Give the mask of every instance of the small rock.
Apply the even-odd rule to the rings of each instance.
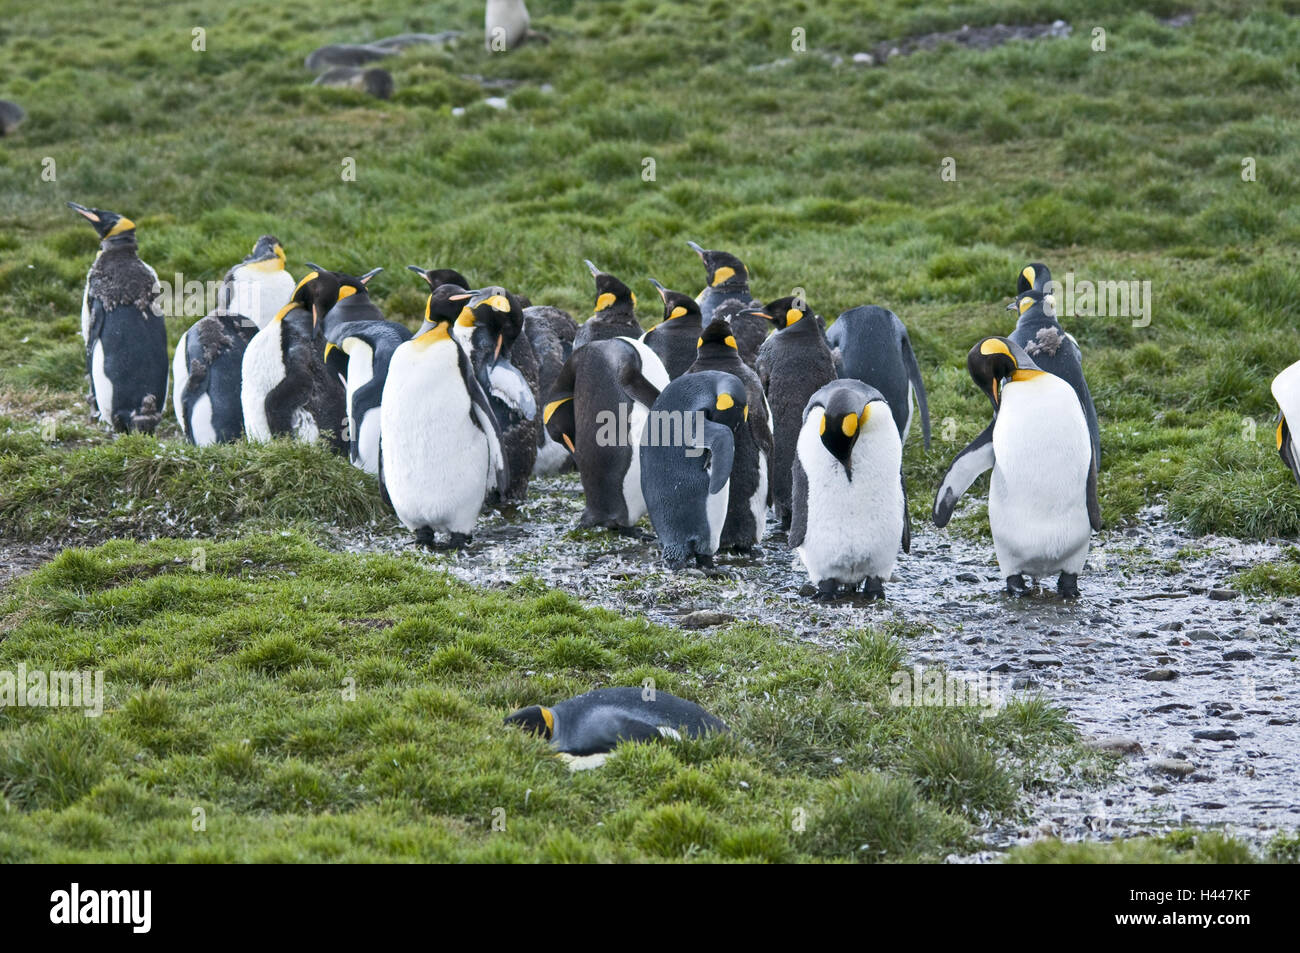
[[[485,105],[498,110],[505,110],[508,104],[506,99],[503,97],[489,97],[484,100]]]
[[[1202,641],[1219,640],[1219,636],[1211,630],[1202,628],[1187,631],[1184,636],[1191,641]]]
[[[1038,655],[1030,655],[1027,659],[1028,664],[1032,667],[1047,667],[1060,666],[1063,664],[1061,660],[1052,656]]]
[[[1141,680],[1154,681],[1170,681],[1178,678],[1178,673],[1174,670],[1165,668],[1163,669],[1155,669],[1147,672],[1140,676]]]
[[[1227,601],[1235,599],[1239,597],[1240,593],[1231,589],[1216,588],[1209,591],[1208,596],[1212,601]]]
[[[1233,730],[1224,728],[1214,729],[1202,730],[1193,732],[1193,738],[1200,740],[1219,741],[1226,741],[1235,740],[1239,737],[1237,732]]]
[[[735,621],[735,616],[725,613],[709,610],[697,610],[677,618],[678,625],[684,628],[693,629],[707,628]]]
[[[1131,738],[1120,736],[1108,736],[1091,740],[1086,744],[1091,748],[1100,752],[1119,755],[1136,754],[1141,754],[1143,749],[1139,742]]]
[[[1156,760],[1151,764],[1150,769],[1153,773],[1162,773],[1184,778],[1195,770],[1195,766],[1185,760],[1169,758]]]
[[[1158,785],[1153,785],[1148,788],[1147,787],[1148,793],[1155,795],[1169,794],[1171,789],[1163,785]]]
[[[979,576],[973,573],[968,572],[964,572],[958,574],[955,578],[957,582],[968,583],[979,583],[981,580]]]
[[[872,66],[875,62],[875,58],[872,54],[864,52],[858,52],[853,55],[853,62],[860,65]]]
[[[1242,661],[1254,659],[1255,654],[1247,650],[1240,650],[1232,650],[1224,653],[1222,658],[1226,661]]]
[[[1004,673],[1011,672],[1013,669],[1010,663],[1006,662],[1003,662],[991,667],[987,671],[998,673]]]

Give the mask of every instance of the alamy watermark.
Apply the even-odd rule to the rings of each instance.
[[[1085,317],[1132,317],[1132,327],[1141,328],[1149,326],[1152,318],[1152,284],[1150,280],[1108,281],[1094,281],[1087,279],[1077,279],[1074,273],[1065,273],[1063,282],[1051,278],[1042,289],[1054,299],[1054,316]]]
[[[99,717],[103,714],[104,670],[88,671],[62,671],[28,670],[24,663],[19,663],[15,671],[0,670],[0,709],[8,707],[54,707],[83,709],[86,717]]]
[[[706,417],[703,411],[650,410],[641,435],[633,435],[628,403],[619,403],[618,411],[602,410],[596,414],[597,431],[596,440],[598,446],[604,447],[648,445],[653,447],[666,446],[685,447],[687,457],[697,457],[705,451],[703,436]]]

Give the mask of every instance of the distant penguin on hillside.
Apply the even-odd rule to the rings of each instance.
[[[771,474],[773,503],[782,528],[788,529],[791,521],[791,491],[792,469],[805,409],[810,398],[822,387],[837,378],[835,362],[819,318],[804,301],[790,295],[769,303],[762,311],[754,310],[751,314],[771,321],[778,330],[762,344],[756,367],[772,410],[774,451]]]
[[[547,740],[555,751],[576,756],[587,756],[611,751],[620,743],[666,739],[679,742],[683,737],[699,737],[711,732],[723,733],[729,730],[725,723],[696,704],[659,690],[647,693],[643,686],[602,688],[548,706],[534,705],[515,711],[505,718],[505,724],[519,727]]]
[[[902,443],[889,407],[880,391],[857,380],[847,379],[830,382],[813,395],[806,408],[793,466],[792,515],[789,544],[806,567],[819,599],[832,599],[844,591],[852,593],[861,582],[868,598],[884,598],[884,583],[891,577],[899,549],[910,552],[910,526],[902,467]]]
[[[1066,599],[1079,596],[1078,579],[1089,549],[1091,530],[1102,528],[1097,492],[1097,471],[1085,417],[1074,390],[1063,379],[1045,372],[1010,338],[988,337],[975,344],[967,357],[968,371],[994,405],[994,421],[954,459],[935,498],[934,523],[945,527],[960,497],[983,472],[993,469],[989,492],[988,515],[1000,569],[1010,595],[1022,596],[1028,593],[1025,575],[1036,579],[1059,573],[1057,592]]]
[[[356,466],[372,474],[377,474],[379,463],[380,405],[389,365],[396,348],[411,338],[411,332],[403,325],[387,320],[350,321],[337,326],[327,337],[325,357],[328,366],[334,349],[338,349],[346,358],[345,378],[347,429],[350,461]]]
[[[308,443],[326,435],[331,448],[344,455],[349,451],[346,436],[346,388],[335,372],[326,367],[322,317],[336,303],[340,288],[340,278],[334,273],[314,268],[299,282],[289,303],[282,307],[270,323],[256,333],[245,349],[241,370],[241,396],[245,433],[250,441],[263,442],[279,436],[290,436]]]
[[[1276,447],[1281,458],[1291,470],[1298,483],[1300,483],[1300,444],[1291,425],[1291,420],[1300,421],[1300,362],[1296,362],[1277,375],[1270,388],[1279,406],[1279,413],[1276,431]]]
[[[539,394],[544,398],[551,392],[572,352],[578,326],[571,316],[562,310],[551,306],[531,306],[524,309],[525,324],[524,331],[532,345],[538,361]],[[572,456],[566,447],[551,438],[546,427],[538,427],[539,436],[538,451],[533,470],[534,476],[553,475],[573,466]]]
[[[770,500],[770,467],[774,449],[770,409],[760,380],[756,372],[739,357],[736,340],[728,323],[715,315],[714,320],[704,328],[699,343],[696,362],[686,372],[719,371],[733,374],[745,384],[748,400],[748,417],[746,425],[738,428],[735,435],[735,452],[730,483],[727,516],[719,548],[744,553],[752,552],[760,542],[766,529],[766,515]]]
[[[901,440],[906,441],[912,421],[915,403],[920,409],[924,446],[929,449],[931,427],[925,388],[906,327],[892,311],[878,306],[860,306],[842,313],[825,335],[830,346],[839,351],[841,362],[840,376],[861,381],[879,391],[891,409]]]
[[[770,323],[753,315],[751,309],[762,307],[762,303],[753,296],[748,285],[749,274],[747,268],[739,258],[725,251],[704,249],[692,240],[687,245],[699,255],[706,271],[706,285],[696,298],[701,310],[702,322],[706,327],[715,316],[725,318],[731,325],[737,339],[739,354],[745,362],[753,366],[759,349],[771,330]]]
[[[663,321],[644,333],[642,341],[658,355],[668,372],[671,379],[675,379],[685,373],[694,362],[702,328],[699,306],[689,295],[667,289],[652,277],[651,282],[658,292],[663,302]]]
[[[16,103],[6,100],[0,100],[0,137],[7,135],[15,129],[22,121],[26,115],[24,110]]]
[[[636,297],[629,287],[612,275],[602,272],[590,260],[583,260],[595,280],[597,295],[592,316],[580,325],[574,339],[574,349],[594,340],[605,340],[623,336],[641,338],[643,331],[635,315]]]
[[[90,377],[92,402],[99,419],[120,432],[153,432],[160,418],[156,411],[166,401],[168,380],[167,335],[163,313],[158,301],[161,290],[155,271],[138,257],[134,222],[116,213],[68,202],[68,206],[85,218],[95,229],[101,240],[101,249],[88,273],[82,308],[82,334],[86,347],[86,370]],[[145,412],[144,399],[152,396],[153,411]]]
[[[579,523],[580,527],[601,527],[627,533],[647,511],[641,483],[640,443],[651,407],[670,380],[657,355],[634,337],[595,340],[573,351],[545,400],[544,422],[551,439],[568,448],[578,469],[586,502]]]
[[[530,18],[523,0],[487,0],[485,11],[485,47],[490,52],[498,52],[513,49],[525,42],[530,31]]]
[[[652,407],[640,447],[642,492],[667,565],[677,570],[692,563],[702,568],[711,567],[720,545],[728,510],[730,481],[735,455],[735,432],[748,421],[748,396],[744,383],[731,373],[703,371],[678,377],[662,391]]]

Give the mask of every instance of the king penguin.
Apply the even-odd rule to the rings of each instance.
[[[505,724],[519,727],[547,740],[556,751],[577,756],[585,756],[612,751],[620,742],[638,742],[662,739],[678,741],[685,737],[695,738],[710,732],[723,733],[729,730],[725,723],[698,705],[662,691],[647,692],[643,687],[605,687],[548,706],[532,705],[514,712],[505,718]]]
[[[880,391],[891,410],[901,438],[905,443],[913,420],[914,404],[920,408],[924,447],[929,449],[931,427],[925,388],[905,325],[893,312],[881,306],[859,306],[842,313],[826,334],[828,343],[840,353],[842,377],[861,381]]]
[[[706,286],[696,298],[701,310],[702,323],[707,326],[715,317],[723,317],[730,323],[737,339],[740,357],[751,366],[756,362],[758,350],[771,330],[770,323],[752,315],[752,309],[762,307],[762,303],[753,297],[748,285],[749,276],[747,268],[739,258],[725,251],[705,249],[691,240],[688,245],[701,259],[706,271]]]
[[[792,476],[792,521],[788,542],[806,568],[819,598],[834,599],[842,589],[852,593],[861,582],[868,598],[884,598],[884,583],[892,576],[899,549],[910,552],[910,526],[902,467],[902,442],[887,401],[878,390],[856,379],[831,381],[809,399],[799,436]]]
[[[335,348],[346,357],[344,378],[346,394],[347,433],[350,459],[353,464],[371,474],[377,474],[381,399],[389,365],[396,348],[411,338],[411,332],[403,325],[387,320],[360,320],[337,325],[327,337],[325,356],[327,365]]]
[[[771,321],[778,330],[761,346],[756,369],[772,410],[774,449],[771,476],[773,502],[781,527],[788,530],[791,519],[791,491],[792,469],[805,409],[810,398],[822,387],[837,378],[835,361],[818,317],[801,299],[791,296],[772,301],[762,311],[754,310],[751,314]]]
[[[346,391],[343,381],[325,365],[322,318],[337,300],[340,284],[337,274],[313,269],[299,282],[289,303],[283,306],[269,324],[257,332],[245,349],[241,372],[241,399],[246,437],[253,442],[263,442],[279,436],[290,436],[308,443],[326,435],[331,448],[344,455],[348,452],[346,425]]]
[[[575,349],[595,340],[604,340],[624,336],[640,338],[643,332],[635,314],[636,297],[629,287],[616,277],[600,271],[595,264],[588,260],[583,260],[595,280],[596,296],[593,313],[577,330],[573,345]]]
[[[468,295],[445,284],[432,291],[426,305],[424,322],[413,337],[396,348],[389,364],[380,409],[380,487],[400,520],[423,546],[434,547],[436,531],[449,533],[452,548],[467,545],[489,488],[504,495],[509,481],[508,465],[502,450],[500,427],[466,353],[450,333],[451,317],[435,312],[434,299]]]
[[[728,509],[730,481],[734,459],[736,430],[747,422],[748,399],[744,383],[732,374],[715,371],[703,371],[682,376],[666,386],[652,406],[640,447],[642,492],[667,565],[675,570],[687,566],[692,559],[697,567],[710,568],[720,544]]]
[[[659,356],[671,379],[675,379],[685,373],[694,362],[702,329],[699,305],[687,295],[667,289],[652,277],[651,282],[658,292],[663,302],[663,321],[645,332],[641,340]]]
[[[101,248],[88,274],[83,300],[82,334],[86,347],[86,368],[91,380],[92,403],[99,419],[120,432],[153,432],[161,418],[161,412],[144,412],[144,399],[152,396],[155,409],[163,406],[167,396],[168,373],[166,326],[158,300],[161,290],[155,271],[139,258],[134,222],[116,213],[68,202],[68,206],[84,217],[95,229],[101,240]]]
[[[736,430],[735,451],[730,484],[727,516],[720,543],[720,549],[750,554],[759,544],[766,528],[766,514],[770,501],[770,463],[773,453],[770,408],[757,373],[740,358],[736,340],[727,321],[717,316],[704,328],[698,344],[697,359],[687,372],[720,371],[732,374],[741,380],[747,389],[748,423]]]
[[[333,304],[322,313],[321,322],[322,335],[328,340],[334,330],[341,325],[349,322],[385,320],[381,311],[368,296],[368,282],[384,269],[377,266],[359,277],[341,272],[332,272],[337,289]],[[309,262],[306,266],[324,274],[324,269]]]
[[[529,32],[530,18],[523,0],[487,0],[485,11],[485,47],[490,52],[498,52],[513,49],[525,42]]]
[[[1300,483],[1300,445],[1290,424],[1290,420],[1300,420],[1300,362],[1296,362],[1279,374],[1272,382],[1271,390],[1279,406],[1279,414],[1276,432],[1276,447],[1282,459],[1290,468],[1298,483]]]
[[[647,511],[642,489],[639,447],[651,407],[670,380],[658,356],[634,337],[596,340],[573,350],[546,399],[543,418],[550,437],[571,452],[584,490],[585,504],[579,523],[582,528],[601,527],[627,533]]]
[[[1089,550],[1090,530],[1101,529],[1096,463],[1084,414],[1073,389],[1062,379],[1044,371],[1010,338],[988,337],[975,344],[966,361],[972,378],[994,405],[994,421],[953,460],[935,499],[934,523],[945,527],[959,498],[981,473],[993,469],[989,492],[988,515],[999,566],[1009,593],[1019,597],[1028,593],[1025,575],[1037,578],[1059,573],[1057,592],[1065,598],[1078,598],[1078,578]]]
[[[551,393],[572,351],[578,325],[568,313],[556,307],[541,305],[524,308],[524,332],[532,345],[538,364],[538,393],[544,397]],[[533,476],[553,475],[573,466],[572,456],[564,445],[553,440],[544,425],[538,428],[539,439],[537,455],[533,470]]]

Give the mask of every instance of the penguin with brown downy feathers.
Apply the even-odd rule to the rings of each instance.
[[[595,340],[606,340],[623,336],[640,339],[643,333],[635,313],[636,297],[629,287],[616,277],[601,271],[589,260],[583,260],[596,282],[596,298],[592,315],[577,329],[573,345],[575,349]]]
[[[573,350],[578,325],[568,313],[551,306],[527,306],[523,311],[525,320],[524,331],[532,345],[538,361],[539,394],[544,398],[551,392]],[[538,427],[539,435],[538,451],[533,471],[534,476],[554,475],[574,466],[572,456],[566,447],[552,439],[546,427]]]

